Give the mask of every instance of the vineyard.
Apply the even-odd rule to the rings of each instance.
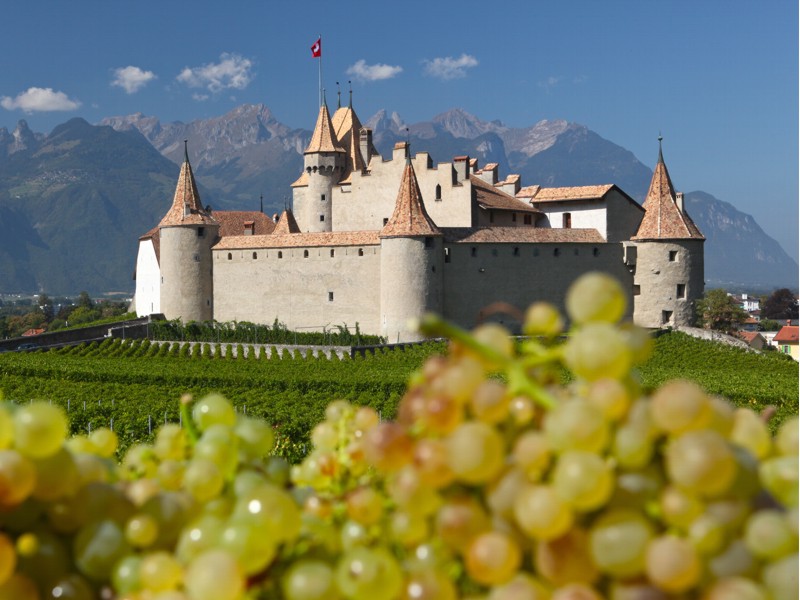
[[[280,441],[279,452],[295,462],[305,453],[309,430],[323,419],[325,406],[332,400],[341,398],[374,408],[383,418],[392,419],[410,373],[421,365],[425,357],[445,350],[443,343],[434,343],[354,358],[322,355],[314,356],[267,347],[231,344],[224,353],[218,343],[152,343],[148,340],[111,340],[45,352],[0,354],[0,391],[6,399],[21,403],[40,398],[62,406],[68,413],[73,433],[86,433],[103,426],[114,428],[124,449],[136,441],[149,440],[160,423],[180,421],[178,399],[187,392],[197,397],[216,391],[227,397],[241,414],[260,416],[275,426]],[[658,337],[653,357],[639,369],[645,389],[652,389],[668,380],[682,377],[696,381],[708,391],[758,411],[770,404],[778,408],[775,424],[798,412],[798,364],[778,354],[757,354],[698,340],[677,332]]]

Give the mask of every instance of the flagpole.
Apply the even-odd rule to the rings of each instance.
[[[321,76],[322,68],[322,64],[321,41],[321,34],[319,35],[320,45],[320,50],[319,63],[318,68],[319,66],[319,106],[322,107],[322,74]]]

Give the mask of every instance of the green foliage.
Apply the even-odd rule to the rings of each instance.
[[[748,315],[727,293],[724,289],[713,289],[705,293],[704,298],[698,301],[696,309],[700,325],[711,329],[728,333],[732,331],[747,319]]]
[[[765,317],[778,320],[798,319],[798,302],[793,293],[788,288],[783,288],[774,291],[766,300],[763,305],[762,311]]]

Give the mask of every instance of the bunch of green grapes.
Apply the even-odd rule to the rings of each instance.
[[[797,598],[798,419],[789,419],[773,437],[762,416],[737,408],[685,381],[671,382],[647,397],[632,370],[649,355],[649,336],[620,321],[626,310],[624,293],[612,278],[594,273],[578,280],[565,301],[572,325],[563,344],[564,320],[552,306],[536,303],[525,316],[526,341],[515,343],[501,326],[485,325],[468,334],[434,317],[423,318],[422,331],[451,338],[448,356],[432,358],[412,377],[394,422],[381,422],[374,410],[334,401],[312,433],[313,451],[294,468],[269,455],[274,437],[268,424],[239,414],[220,396],[182,400],[182,425],[164,425],[151,445],[136,445],[117,463],[115,434],[105,428],[68,440],[64,413],[49,404],[0,405],[0,600],[72,599],[159,600],[655,600],[679,598],[769,600]],[[571,384],[562,384],[564,366],[574,374]]]

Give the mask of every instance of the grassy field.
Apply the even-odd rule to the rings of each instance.
[[[0,354],[0,390],[6,399],[18,402],[42,399],[61,405],[68,411],[74,433],[112,424],[124,446],[149,437],[159,423],[179,421],[178,400],[184,392],[198,396],[217,391],[232,400],[239,411],[267,419],[295,446],[288,454],[301,453],[311,427],[321,420],[325,405],[338,397],[374,407],[385,418],[392,418],[408,377],[430,354],[444,351],[443,343],[419,346],[405,351],[383,352],[358,359],[312,358],[285,353],[282,358],[226,358],[212,357],[209,344],[197,345],[192,353],[176,344],[152,345],[147,341],[123,344],[109,339],[101,344],[60,351]],[[729,398],[734,403],[759,410],[771,404],[778,409],[775,424],[798,411],[798,364],[776,353],[758,354],[688,337],[678,332],[659,336],[652,359],[639,369],[645,387],[651,389],[670,379],[683,378],[695,381],[709,392]]]

